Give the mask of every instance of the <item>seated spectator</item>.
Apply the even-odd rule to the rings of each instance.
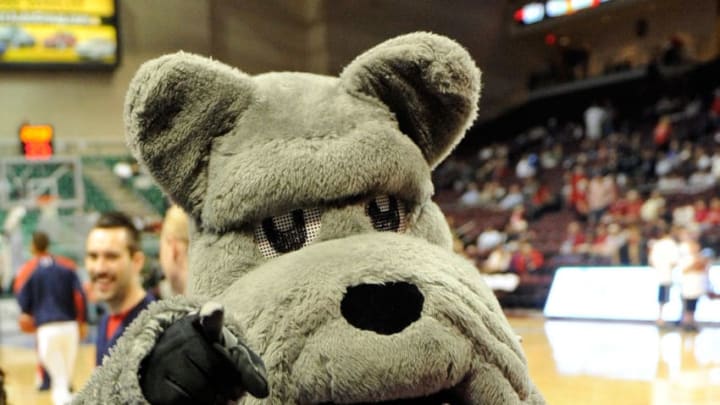
[[[460,200],[460,204],[464,206],[471,207],[475,207],[480,205],[481,203],[480,193],[479,193],[477,184],[475,182],[471,182],[467,184],[465,192],[461,195]]]
[[[669,142],[672,135],[672,126],[671,121],[669,116],[663,115],[658,121],[654,129],[653,134],[653,140],[657,148],[661,150],[666,150]]]
[[[678,172],[672,172],[667,175],[660,178],[657,183],[657,190],[664,194],[676,193],[680,193],[686,191],[687,184],[684,177],[682,177]]]
[[[515,173],[517,178],[522,180],[523,179],[531,178],[535,176],[537,171],[537,156],[533,154],[525,154],[517,163]]]
[[[512,212],[508,220],[508,222],[505,228],[505,232],[507,236],[507,240],[516,240],[526,232],[528,228],[528,223],[525,217],[525,211],[524,207],[520,205],[515,207]]]
[[[608,175],[604,176],[597,168],[588,184],[587,195],[587,199],[589,211],[588,218],[592,224],[596,224],[607,211],[616,198],[616,192],[614,179]]]
[[[707,215],[704,222],[710,226],[715,226],[720,225],[720,197],[714,197],[710,199],[710,203]]]
[[[630,266],[646,266],[648,263],[648,255],[647,242],[643,236],[641,231],[637,226],[633,226],[627,229],[625,241],[618,250],[618,264]]]
[[[693,212],[695,215],[695,223],[699,225],[701,230],[707,229],[707,218],[710,213],[710,208],[708,208],[707,203],[702,198],[698,198],[693,204]]]
[[[513,254],[511,259],[510,270],[520,275],[531,273],[541,269],[544,262],[544,256],[539,250],[535,249],[529,241],[522,241],[519,245],[518,250]]]
[[[517,274],[509,272],[510,262],[512,258],[511,252],[503,245],[498,245],[492,252],[481,268],[481,275],[487,286],[495,292],[504,292],[509,293],[516,290],[520,283],[520,278]]]
[[[480,162],[486,162],[492,159],[495,155],[495,146],[493,145],[488,145],[490,146],[481,147],[478,152],[477,156]]]
[[[712,156],[711,157],[711,168],[710,170],[712,174],[715,178],[716,180],[720,180],[720,147],[716,147],[714,152]]]
[[[621,247],[626,243],[627,237],[626,232],[620,224],[616,223],[610,223],[607,227],[607,237],[605,243],[605,249],[604,256],[609,257],[611,261],[611,264],[616,265],[620,264],[619,253]]]
[[[713,98],[710,105],[709,112],[709,116],[712,122],[716,128],[720,126],[720,86],[714,90],[713,94]]]
[[[655,180],[655,170],[658,158],[658,153],[650,148],[645,148],[640,151],[640,162],[637,168],[637,175],[640,182],[645,183],[649,183]]]
[[[492,161],[492,169],[490,173],[491,179],[498,181],[509,177],[512,173],[509,163],[506,149],[498,149],[498,157]]]
[[[493,273],[506,273],[510,268],[511,260],[513,255],[504,244],[498,244],[491,252],[488,257],[483,263],[481,270],[484,273],[492,274]]]
[[[662,217],[665,210],[665,200],[662,195],[658,190],[653,190],[648,198],[641,207],[640,212],[640,216],[643,221],[648,222],[652,222]]]
[[[592,238],[590,242],[589,251],[592,261],[598,264],[610,264],[612,260],[611,249],[608,239],[608,234],[607,227],[604,223],[600,223],[595,226]]]
[[[676,166],[685,177],[687,177],[694,172],[696,168],[695,163],[692,158],[693,156],[693,145],[691,142],[685,141],[681,146],[677,154],[676,159]]]
[[[484,206],[492,207],[496,206],[498,202],[502,199],[505,194],[504,188],[496,181],[489,181],[484,184],[482,189],[480,192],[480,204]]]
[[[611,206],[610,211],[614,219],[618,222],[624,224],[632,224],[637,223],[640,219],[640,214],[643,204],[638,191],[633,189],[627,191],[626,195],[622,198],[614,202]]]
[[[684,228],[694,227],[696,223],[695,220],[695,210],[693,204],[687,203],[689,204],[685,204],[677,206],[672,212],[673,225]]]
[[[571,209],[573,210],[579,220],[586,221],[589,214],[589,208],[587,196],[587,189],[588,181],[586,178],[582,178],[572,187],[569,201]]]
[[[661,152],[657,154],[657,158],[655,162],[654,170],[655,176],[660,177],[664,177],[668,175],[672,172],[676,165],[676,161],[675,156],[670,153],[663,153]]]
[[[508,192],[499,203],[499,207],[504,210],[509,210],[524,203],[524,197],[521,189],[518,184],[512,184],[509,188]]]
[[[701,192],[709,189],[714,187],[716,180],[712,173],[707,169],[702,170],[698,169],[691,174],[688,179],[688,185],[689,189],[693,192]]]
[[[489,225],[478,235],[477,242],[477,246],[478,254],[484,255],[493,250],[496,246],[501,245],[505,242],[506,235],[494,227]]]
[[[712,164],[712,157],[708,154],[706,149],[701,146],[695,146],[694,158],[695,162],[694,163],[696,168],[701,171],[710,171]]]
[[[563,157],[563,148],[561,143],[557,143],[551,148],[546,148],[541,152],[540,157],[540,166],[544,169],[552,169],[558,166]]]
[[[588,248],[587,239],[585,234],[582,230],[579,221],[572,221],[567,225],[565,238],[561,244],[559,253],[563,255],[584,254],[588,252]]]
[[[593,102],[584,112],[585,130],[585,134],[588,139],[595,140],[600,139],[603,133],[603,127],[604,123],[608,118],[608,111],[597,102]]]
[[[572,170],[570,181],[573,188],[577,187],[578,182],[582,180],[589,180],[584,167],[582,164],[576,164]]]
[[[550,211],[559,209],[559,204],[556,198],[551,191],[548,185],[535,182],[535,186],[532,190],[532,192],[527,200],[527,215],[530,220],[535,220],[541,217],[545,213]]]

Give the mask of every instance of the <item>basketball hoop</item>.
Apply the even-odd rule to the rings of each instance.
[[[48,194],[44,194],[37,197],[36,198],[36,205],[41,209],[53,206],[57,199],[57,197],[53,195]]]

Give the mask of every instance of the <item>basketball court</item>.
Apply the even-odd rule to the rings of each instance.
[[[510,314],[511,325],[522,338],[532,377],[551,405],[601,404],[688,405],[720,403],[720,327],[704,327],[697,333],[688,333],[677,330],[660,331],[651,323],[605,322],[594,322],[571,320],[548,320],[538,313]],[[3,337],[3,343],[0,349],[0,363],[7,374],[6,388],[11,405],[51,405],[50,393],[38,393],[35,388],[35,358],[31,336],[18,334]],[[73,387],[81,388],[94,368],[94,346],[84,343],[80,351]]]

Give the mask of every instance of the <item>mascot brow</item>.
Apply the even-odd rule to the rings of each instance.
[[[543,398],[531,380],[523,351],[493,294],[472,265],[452,252],[450,230],[441,209],[432,201],[431,172],[455,147],[475,118],[481,87],[480,72],[466,50],[449,38],[421,31],[393,38],[359,55],[336,77],[294,72],[275,72],[252,76],[214,60],[186,53],[167,55],[145,63],[138,71],[127,93],[125,116],[127,141],[134,156],[143,163],[166,193],[192,216],[189,295],[161,301],[147,309],[129,328],[74,402],[78,404],[181,404],[236,400],[241,404],[315,405],[326,404],[544,404]],[[181,335],[196,344],[168,344]],[[210,358],[207,364],[198,364],[197,358]]]

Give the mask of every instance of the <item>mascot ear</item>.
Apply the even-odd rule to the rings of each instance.
[[[207,185],[207,168],[210,147],[213,139],[231,131],[238,119],[251,103],[255,87],[248,75],[218,62],[195,55],[180,52],[155,59],[142,65],[131,82],[125,103],[125,125],[128,145],[135,158],[144,163],[153,176],[172,199],[195,217],[199,217]]]
[[[444,159],[461,139],[465,131],[475,119],[480,90],[480,73],[467,51],[455,42],[445,37],[428,33],[413,33],[391,39],[365,52],[348,65],[341,75],[342,84],[352,93],[359,93],[379,99],[395,114],[401,131],[410,137],[419,147],[428,163],[434,167]]]

